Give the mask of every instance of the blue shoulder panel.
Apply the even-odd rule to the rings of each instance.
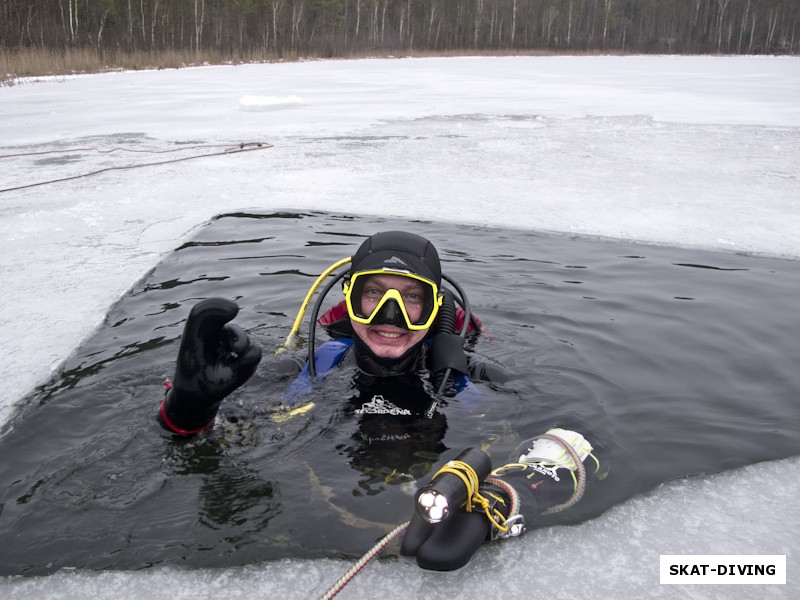
[[[353,344],[352,338],[342,338],[323,343],[315,352],[315,365],[318,379],[323,379],[340,361]],[[284,394],[284,399],[291,405],[307,395],[312,385],[307,362],[300,373]]]
[[[454,387],[456,394],[456,398],[462,405],[468,409],[474,409],[483,403],[483,397],[478,387],[468,376],[460,372],[456,372],[454,378]]]

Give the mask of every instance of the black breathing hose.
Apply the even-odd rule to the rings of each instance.
[[[454,297],[453,293],[448,289],[442,288],[443,299],[439,314],[438,333],[454,334],[457,322],[457,316]],[[452,369],[448,368],[434,374],[434,386],[437,395],[441,395],[452,380]]]
[[[308,365],[308,373],[312,381],[316,380],[315,343],[315,332],[318,317],[323,301],[333,286],[348,274],[350,270],[344,270],[331,279],[319,295],[316,301],[311,314],[309,327],[308,340],[309,351],[307,363]]]

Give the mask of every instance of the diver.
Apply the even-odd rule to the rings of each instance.
[[[449,401],[469,406],[481,398],[476,382],[506,383],[515,376],[499,364],[479,358],[467,348],[483,328],[479,319],[473,315],[465,291],[442,271],[438,253],[431,241],[409,232],[387,231],[367,237],[350,259],[339,261],[321,275],[308,294],[289,338],[295,333],[313,293],[330,274],[335,273],[318,298],[310,319],[307,357],[291,356],[270,361],[267,377],[290,373],[293,378],[284,395],[287,410],[301,415],[312,387],[335,371],[352,372],[354,395],[346,404],[349,418],[359,420],[358,452],[351,452],[351,462],[371,463],[375,456],[391,456],[392,469],[408,469],[421,448],[438,456],[445,449],[441,443],[447,424],[439,409]],[[521,444],[508,463],[492,471],[490,458],[482,450],[471,448],[443,466],[416,495],[416,509],[402,539],[401,554],[415,557],[421,568],[452,571],[465,565],[483,542],[520,535],[534,518],[569,508],[580,500],[588,483],[606,476],[592,445],[580,432],[554,426]],[[263,355],[244,330],[232,322],[239,308],[232,300],[211,297],[194,305],[184,327],[174,376],[161,403],[158,420],[169,433],[190,437],[212,427],[222,400],[252,377]],[[320,307],[327,292],[343,279],[344,300],[320,316]],[[332,338],[315,349],[315,325],[323,325]]]

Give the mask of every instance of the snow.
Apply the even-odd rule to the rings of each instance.
[[[0,422],[7,420],[16,402],[50,374],[99,325],[112,302],[213,215],[233,210],[314,209],[507,226],[800,258],[800,59],[788,57],[633,57],[520,57],[326,61],[118,73],[30,80],[0,91],[0,190],[105,170],[95,175],[0,193],[1,364],[3,376]],[[725,598],[787,598],[798,585],[797,497],[800,459],[795,458],[708,477],[669,483],[580,526],[542,530],[502,546],[482,549],[477,564],[460,575],[425,574],[408,561],[382,561],[369,567],[342,593],[342,598],[452,596],[498,593],[527,598],[533,589],[552,597],[723,597],[716,587],[658,586],[658,554],[787,554],[787,586],[726,586]],[[193,598],[321,595],[349,565],[334,561],[296,561],[228,570],[103,573],[67,572],[43,578],[0,581],[3,598]],[[223,151],[245,142],[263,142],[273,147],[206,158],[191,157]],[[185,161],[131,169],[104,170],[177,158]],[[125,147],[171,153],[145,154],[110,149]],[[58,153],[30,156],[8,155],[54,150]]]
[[[276,96],[262,96],[246,95],[241,97],[239,102],[241,110],[259,111],[260,110],[279,110],[303,103],[303,99],[293,95],[280,97]]]

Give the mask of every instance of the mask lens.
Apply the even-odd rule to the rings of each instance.
[[[384,315],[389,314],[394,318],[390,322],[396,325],[398,321],[397,312],[401,312],[403,321],[409,329],[416,330],[428,328],[434,319],[440,303],[436,286],[431,282],[410,274],[381,271],[357,273],[352,277],[346,292],[348,310],[352,319],[365,324],[377,324]]]

